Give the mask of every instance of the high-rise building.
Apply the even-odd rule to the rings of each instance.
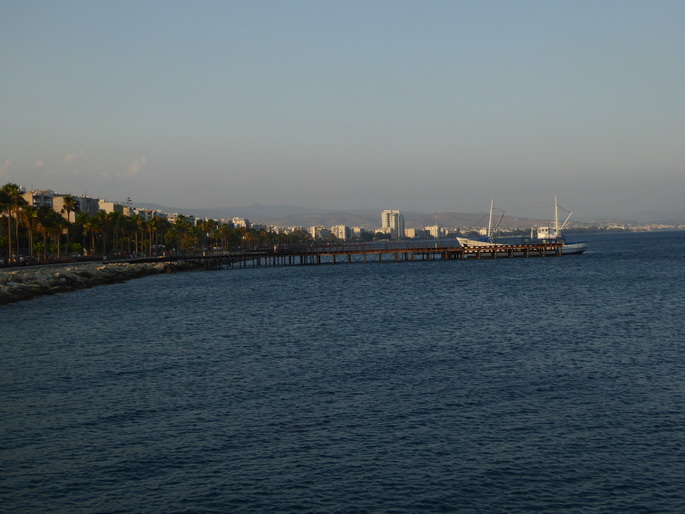
[[[309,232],[313,239],[318,240],[322,240],[328,239],[331,233],[330,230],[322,226],[313,226],[309,228]]]
[[[348,226],[342,225],[338,225],[331,227],[331,233],[339,239],[342,240],[346,240],[350,239],[350,230]]]
[[[399,239],[405,236],[404,218],[398,210],[384,210],[381,214],[382,229],[391,235],[392,239]]]

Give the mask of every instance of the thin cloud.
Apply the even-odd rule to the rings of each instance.
[[[68,153],[64,158],[62,162],[64,164],[69,164],[74,161],[77,157],[81,157],[85,154],[85,150],[81,150],[80,152],[76,153]]]
[[[40,168],[45,166],[44,160],[40,159],[34,164],[34,167],[38,167]]]
[[[146,156],[142,156],[129,166],[128,172],[129,176],[134,177],[138,175],[146,163]]]
[[[5,172],[9,170],[12,166],[12,164],[13,164],[11,160],[6,160],[1,164],[0,165],[0,172]]]

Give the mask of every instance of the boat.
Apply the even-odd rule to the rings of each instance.
[[[478,240],[461,237],[456,238],[460,246],[464,248],[477,248],[499,246],[504,246],[503,244],[499,244],[494,241],[494,236],[504,215],[504,211],[502,211],[499,219],[493,229],[493,221],[494,201],[491,200],[488,225],[486,233]]]
[[[555,195],[554,223],[549,222],[546,226],[535,226],[531,227],[531,233],[530,240],[525,241],[531,243],[562,243],[562,254],[581,254],[587,250],[588,246],[586,242],[568,242],[561,232],[567,225],[573,213],[565,209],[558,205],[557,198]],[[567,215],[563,223],[559,224],[559,210],[564,211]]]
[[[555,249],[548,250],[552,252],[558,252],[558,243],[562,244],[561,251],[562,255],[575,254],[581,254],[586,251],[588,245],[584,242],[568,242],[561,232],[567,225],[572,215],[572,212],[560,207],[555,196],[554,224],[550,222],[545,226],[532,226],[531,231],[531,236],[514,245],[519,251],[525,251],[526,246],[531,246],[539,247],[540,245],[551,244],[555,245]],[[457,236],[457,241],[462,248],[480,248],[503,247],[511,248],[512,244],[504,244],[495,242],[495,235],[504,215],[502,210],[499,220],[493,225],[494,202],[491,200],[488,226],[485,234],[479,239],[471,239]],[[567,215],[563,223],[559,224],[559,210],[565,211]],[[495,253],[499,253],[498,249]]]

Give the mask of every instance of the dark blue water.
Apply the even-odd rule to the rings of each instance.
[[[685,232],[590,236],[591,250],[581,256],[470,261],[363,264],[233,270],[158,276],[0,307],[0,415],[0,511],[163,512],[420,512],[443,511],[480,512],[684,512],[685,504]]]

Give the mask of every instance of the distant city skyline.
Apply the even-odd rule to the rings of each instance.
[[[486,0],[482,2],[439,1],[259,2],[111,2],[4,2],[0,19],[0,65],[4,71],[0,99],[0,183],[15,182],[23,186],[138,203],[156,203],[183,209],[245,207],[253,204],[298,206],[327,210],[398,209],[404,212],[483,212],[492,199],[512,217],[548,218],[554,196],[579,219],[628,218],[641,211],[684,211],[685,182],[685,67],[684,2],[623,0],[558,2]]]

